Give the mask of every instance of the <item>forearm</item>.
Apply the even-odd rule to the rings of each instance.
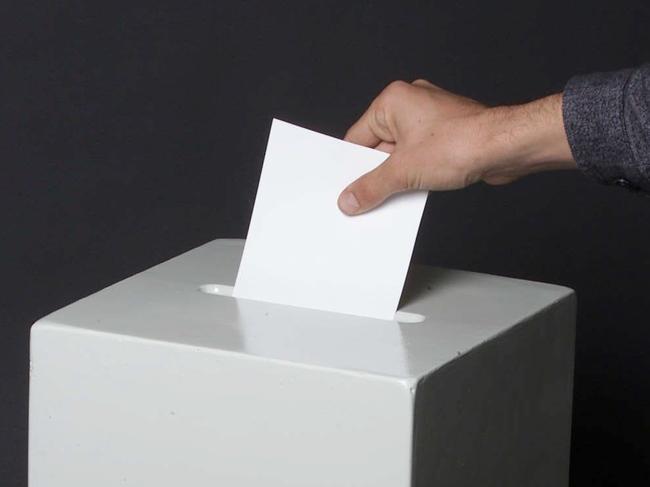
[[[482,115],[484,151],[477,159],[482,179],[493,184],[505,183],[534,172],[575,167],[602,183],[618,185],[636,191],[650,192],[650,63],[637,68],[574,77],[567,84],[563,94],[554,95],[523,105],[487,109]]]
[[[535,172],[563,169],[572,169],[576,167],[567,138],[563,122],[561,94],[555,94],[529,103],[513,106],[503,106],[488,109],[483,115],[484,137],[485,142],[484,147],[485,154],[478,163],[482,165],[482,179],[491,184],[502,184]]]

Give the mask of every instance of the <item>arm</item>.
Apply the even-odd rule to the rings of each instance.
[[[373,101],[368,109],[346,134],[345,140],[391,153],[386,161],[348,186],[339,197],[338,203],[341,210],[350,215],[361,213],[377,206],[393,193],[412,189],[445,190],[459,189],[482,180],[490,184],[504,184],[530,173],[554,169],[575,168],[563,125],[561,95],[553,95],[524,105],[489,108],[475,101],[450,93],[423,80],[412,83],[393,82]]]
[[[475,101],[455,95],[422,80],[413,83],[393,82],[372,103],[366,112],[348,131],[345,140],[387,151],[390,155],[384,163],[348,186],[339,197],[339,206],[346,214],[358,214],[375,207],[393,193],[411,189],[442,190],[458,189],[482,180],[490,184],[503,184],[538,171],[579,168],[603,182],[650,190],[650,64],[635,70],[591,75],[571,79],[564,92],[521,105],[489,108]]]

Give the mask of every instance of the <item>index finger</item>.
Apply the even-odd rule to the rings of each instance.
[[[373,108],[372,104],[359,119],[348,130],[345,135],[344,140],[360,145],[366,146],[371,148],[377,146],[382,140],[373,131],[371,127],[370,120]]]

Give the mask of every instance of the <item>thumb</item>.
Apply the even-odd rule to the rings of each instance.
[[[381,164],[371,171],[363,175],[347,187],[340,195],[338,199],[338,205],[340,210],[347,215],[355,215],[366,212],[382,203],[386,198],[395,193],[407,189],[406,180],[402,175],[402,171],[398,162],[397,155],[398,154],[394,153]]]

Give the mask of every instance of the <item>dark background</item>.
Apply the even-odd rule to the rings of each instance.
[[[272,116],[340,137],[373,97],[391,80],[424,77],[442,86],[492,104],[521,102],[559,90],[572,74],[621,68],[650,60],[650,7],[643,2],[594,0],[573,2],[456,0],[423,2],[361,1],[343,3],[298,1],[163,1],[149,2],[1,2],[0,12],[0,486],[26,486],[29,325],[41,316],[92,292],[216,237],[245,237]],[[562,284],[577,289],[579,300],[572,462],[572,486],[643,485],[650,477],[650,335],[647,316],[650,273],[650,199],[598,185],[577,173],[536,175],[506,187],[478,185],[465,191],[431,194],[417,244],[415,261]]]

